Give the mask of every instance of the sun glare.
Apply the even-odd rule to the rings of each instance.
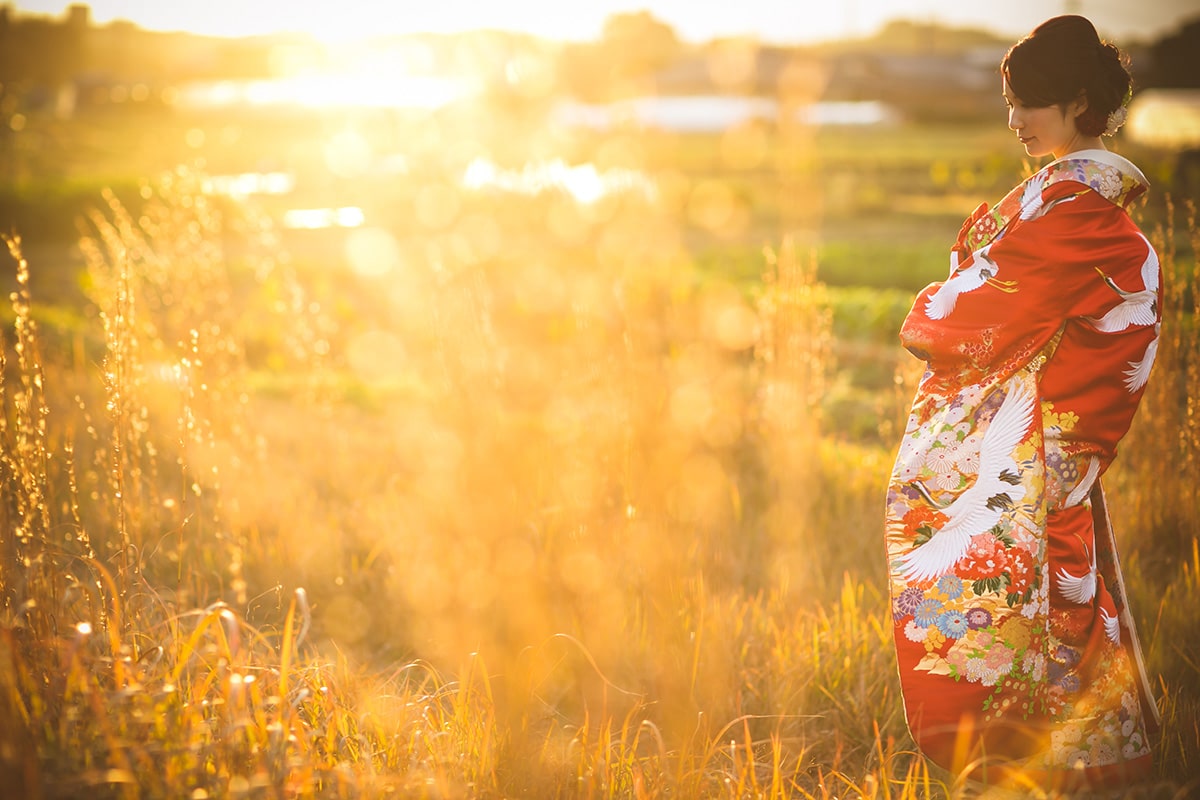
[[[0,0],[0,563],[0,797],[565,797],[957,799],[969,776],[928,767],[907,730],[892,633],[896,617],[882,538],[888,477],[924,367],[896,338],[920,288],[939,278],[961,217],[1031,167],[998,111],[993,45],[913,27],[912,53],[871,36],[815,48],[801,39],[866,33],[882,5],[927,9],[952,0],[856,0],[787,6],[774,0],[638,0],[379,3],[302,0]],[[1154,610],[1164,712],[1155,796],[1187,795],[1200,754],[1200,617],[1200,497],[1193,486],[1200,444],[1197,232],[1189,204],[1200,188],[1182,147],[1200,147],[1200,96],[1149,89],[1135,97],[1114,148],[1142,155],[1156,185],[1134,209],[1163,248],[1159,365],[1112,491],[1127,510],[1131,607]],[[993,632],[1002,661],[1051,638],[1016,642],[998,616],[958,646],[940,605],[915,648],[942,666]],[[905,608],[982,593],[951,574]],[[989,578],[987,608],[1006,608],[1004,577]],[[57,2],[57,22],[8,12]]]
[[[359,207],[347,206],[348,207],[309,209],[293,209],[286,212],[282,221],[285,228],[297,229],[350,228],[356,228],[364,224],[365,218],[363,211]]]
[[[543,0],[517,0],[502,4],[473,0],[429,4],[344,2],[334,6],[309,0],[241,2],[234,0],[210,0],[204,3],[146,3],[139,0],[91,0],[92,16],[101,24],[124,18],[150,30],[183,31],[209,36],[240,37],[287,33],[306,34],[325,44],[345,44],[384,35],[422,33],[458,33],[468,30],[499,29],[524,31],[549,38],[587,38],[598,33],[605,15],[621,10],[621,3],[599,3],[587,8],[569,8]],[[37,12],[62,13],[69,0],[27,0],[16,4]]]
[[[530,162],[519,170],[503,169],[486,158],[476,158],[468,166],[462,179],[463,188],[475,191],[495,191],[526,195],[535,195],[550,191],[563,191],[582,204],[594,204],[605,196],[627,192],[637,193],[651,199],[657,195],[656,185],[642,173],[625,169],[598,170],[594,164],[588,163],[573,166],[560,159],[543,162]]]
[[[229,106],[297,106],[311,108],[383,108],[432,109],[445,105],[469,92],[469,84],[459,79],[377,73],[352,72],[302,75],[275,79],[240,82],[222,81],[189,85],[180,93],[180,103],[186,106],[201,108]]]

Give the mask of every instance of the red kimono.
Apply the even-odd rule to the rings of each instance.
[[[1054,162],[1013,190],[994,210],[982,205],[964,225],[952,253],[950,277],[921,291],[900,332],[904,346],[927,363],[895,464],[887,496],[886,541],[896,646],[908,725],[923,753],[944,767],[990,781],[1017,773],[1042,785],[1067,786],[1143,777],[1150,768],[1149,735],[1158,725],[1123,587],[1100,481],[1136,411],[1155,355],[1162,303],[1157,253],[1128,216],[1128,206],[1148,188],[1145,178],[1130,162],[1104,150],[1088,150]]]

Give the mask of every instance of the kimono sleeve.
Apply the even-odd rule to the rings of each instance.
[[[1135,292],[1158,287],[1156,256],[1125,211],[1091,190],[1059,198],[1045,215],[1017,225],[991,248],[991,256],[1016,283],[1018,305],[1035,325],[1043,320],[1052,322],[1081,317],[1100,317],[1123,302],[1120,291]],[[1154,276],[1148,280],[1142,273],[1148,261],[1152,262]]]
[[[935,366],[969,362],[973,368],[987,370],[1001,361],[1031,353],[1050,341],[1069,318],[1099,316],[1120,303],[1121,297],[1105,280],[1105,275],[1127,281],[1132,286],[1145,253],[1146,246],[1124,210],[1082,185],[1064,181],[1047,190],[1045,200],[1049,210],[1034,219],[1017,221],[1001,237],[972,254],[946,283],[932,285],[919,295],[902,334],[906,345]]]

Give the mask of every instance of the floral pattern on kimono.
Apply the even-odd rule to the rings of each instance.
[[[1161,285],[1157,255],[1128,215],[1128,206],[1147,189],[1143,175],[1130,163],[1104,151],[1087,151],[1053,163],[1014,189],[994,210],[983,204],[965,223],[952,251],[950,276],[920,292],[900,332],[903,345],[927,363],[897,456],[887,496],[886,540],[896,644],[906,713],[913,736],[927,755],[947,768],[1018,762],[1026,769],[1089,776],[1137,772],[1149,765],[1148,735],[1158,723],[1124,594],[1100,481],[1131,421],[1146,383],[1158,335]]]

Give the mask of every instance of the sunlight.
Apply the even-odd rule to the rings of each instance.
[[[326,165],[332,173],[340,177],[349,178],[356,177],[365,172],[370,165],[373,155],[371,146],[361,134],[353,130],[345,130],[337,134],[323,146]]]
[[[286,3],[269,0],[249,4],[226,0],[210,0],[204,3],[147,3],[140,0],[92,0],[93,15],[99,23],[124,18],[154,30],[185,30],[204,35],[239,37],[284,32],[305,33],[327,44],[341,44],[379,35],[418,33],[457,33],[467,30],[513,30],[558,40],[591,38],[600,32],[607,16],[644,7],[678,27],[683,39],[700,40],[724,34],[748,35],[768,40],[812,41],[862,33],[876,28],[887,18],[911,10],[918,0],[858,0],[853,3],[805,4],[802,13],[782,13],[770,0],[752,0],[738,4],[681,3],[676,0],[652,0],[638,4],[619,0],[602,0],[569,8],[543,0],[514,0],[501,4],[473,0],[416,6],[400,3],[391,5],[350,0],[335,7],[305,1]],[[966,4],[975,18],[1003,16],[1002,11]],[[25,5],[62,8],[68,0],[23,0]]]
[[[604,183],[594,166],[589,163],[573,169],[565,169],[562,174],[560,180],[565,189],[580,202],[586,204],[594,203],[602,197],[605,192]]]
[[[1168,148],[1195,148],[1200,146],[1200,90],[1148,90],[1137,95],[1129,109],[1128,132],[1133,139],[1145,145]]]
[[[293,209],[284,213],[283,222],[284,227],[294,229],[308,229],[312,230],[328,228],[357,228],[364,223],[365,217],[362,210],[357,207],[341,207],[339,208],[302,209]]]
[[[888,35],[813,47],[766,40],[800,26],[863,30],[879,0],[787,9],[769,0],[732,4],[613,0],[552,8],[546,0],[375,5],[256,2],[141,3],[147,13],[293,31],[244,41],[135,29],[147,18],[80,31],[82,5],[61,21],[60,54],[36,45],[51,23],[6,13],[0,0],[0,66],[25,71],[0,86],[0,273],[8,292],[0,332],[0,797],[388,797],[834,797],[957,798],[965,782],[926,763],[905,725],[881,509],[910,403],[926,367],[896,337],[923,286],[940,279],[962,215],[1003,193],[1030,164],[996,112],[996,86],[948,80],[996,68],[987,37],[939,33],[913,26],[913,61],[891,53]],[[1200,707],[1193,653],[1161,643],[1199,643],[1200,501],[1193,488],[1200,419],[1184,401],[1200,393],[1196,245],[1186,158],[1132,138],[1200,130],[1151,106],[1152,89],[1136,97],[1114,149],[1137,154],[1156,185],[1135,210],[1162,249],[1160,362],[1111,493],[1126,510],[1130,607],[1158,611],[1151,662],[1162,667],[1161,784],[1185,795],[1200,736],[1185,725]],[[547,42],[511,28],[593,25],[592,39]],[[749,31],[766,8],[776,27],[760,39]],[[719,14],[726,24],[719,38],[693,39]],[[967,581],[926,587],[939,604]]]
[[[181,86],[178,102],[181,106],[196,109],[210,109],[224,107],[272,107],[285,106],[309,108],[383,108],[425,110],[437,109],[470,94],[473,90],[472,83],[462,79],[446,77],[381,74],[370,72],[350,72],[346,73],[309,74],[260,80],[201,82]]]
[[[201,190],[207,194],[217,194],[237,198],[244,198],[254,195],[285,195],[292,191],[295,185],[295,176],[286,172],[270,172],[266,173],[244,173],[233,175],[215,175],[203,180]]]
[[[400,263],[400,252],[395,239],[390,233],[380,228],[359,228],[349,235],[345,244],[346,257],[355,273],[365,276],[381,276],[393,271]]]
[[[464,188],[475,191],[495,190],[526,195],[536,195],[549,191],[562,191],[580,203],[586,205],[594,204],[604,197],[628,192],[638,194],[652,201],[657,195],[657,189],[653,181],[640,171],[625,169],[598,170],[592,163],[571,166],[560,158],[545,162],[531,162],[518,170],[502,169],[486,158],[476,158],[470,162],[460,182]]]

